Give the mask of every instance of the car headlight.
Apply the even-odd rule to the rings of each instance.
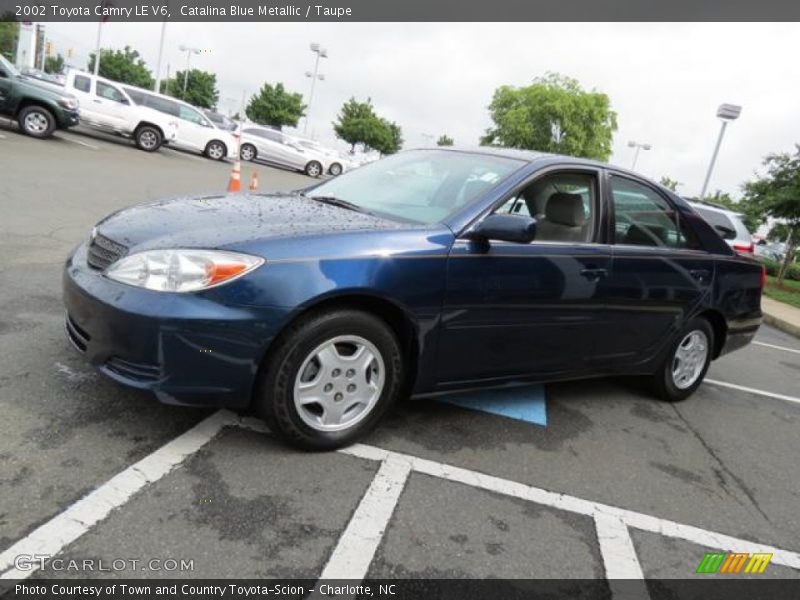
[[[264,259],[250,255],[226,251],[195,249],[169,249],[140,252],[120,259],[107,269],[106,276],[119,282],[155,291],[174,292],[191,292],[205,289],[231,282],[264,263]]]
[[[79,107],[79,103],[77,99],[73,98],[64,97],[59,99],[59,103],[63,106],[69,109],[76,109]]]

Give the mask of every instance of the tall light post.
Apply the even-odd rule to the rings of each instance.
[[[199,54],[203,51],[201,49],[190,47],[184,45],[180,45],[178,49],[182,52],[186,52],[187,54],[186,68],[184,76],[183,92],[185,96],[185,94],[187,89],[190,58],[192,54]]]
[[[628,147],[632,147],[636,148],[632,164],[631,170],[635,170],[636,164],[637,163],[640,150],[648,151],[653,147],[649,144],[643,143],[638,143],[634,141],[628,141]]]
[[[161,68],[166,27],[166,21],[163,21],[161,29],[159,47],[156,70],[155,92],[160,94],[161,74]]]
[[[319,62],[321,58],[328,58],[327,50],[323,48],[317,43],[313,43],[309,45],[311,51],[316,54],[315,64],[313,72],[307,71],[304,75],[312,79],[306,116],[304,127],[304,134],[306,133],[309,123],[316,81],[325,79],[324,75],[318,73]]]
[[[700,195],[700,200],[704,200],[707,189],[724,135],[728,123],[737,119],[741,112],[741,106],[729,104],[721,104],[718,108],[716,115],[721,121],[721,126],[715,147],[702,188]]]

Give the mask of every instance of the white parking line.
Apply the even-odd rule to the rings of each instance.
[[[88,143],[81,140],[75,139],[70,136],[64,135],[63,132],[57,137],[60,139],[84,146],[94,150],[100,150],[99,146],[96,146]]]
[[[614,600],[631,600],[648,599],[650,596],[644,580],[644,576],[628,529],[624,522],[617,517],[599,514],[594,519],[600,551],[606,575]],[[633,584],[627,580],[639,580],[639,584]]]
[[[411,467],[408,461],[395,459],[391,457],[382,462],[380,468],[339,540],[320,576],[320,580],[339,579],[350,579],[361,580],[366,576],[367,572],[409,475]]]
[[[795,397],[771,392],[748,387],[707,378],[703,381],[710,384],[737,390],[746,392],[748,393],[786,401],[798,404],[800,404],[800,398]]]
[[[770,348],[784,351],[792,353],[800,354],[800,350],[783,346],[777,345],[756,341],[751,341],[752,344]]]
[[[137,492],[147,485],[158,480],[216,436],[223,427],[236,422],[236,416],[227,411],[218,411],[184,433],[118,474],[16,543],[0,554],[0,579],[24,579],[30,577],[39,567],[32,564],[30,569],[17,569],[15,561],[18,556],[55,555],[109,515],[112,510],[123,505]]]

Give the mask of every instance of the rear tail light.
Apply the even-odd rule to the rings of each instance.
[[[765,266],[763,264],[761,267],[761,273],[760,286],[762,290],[763,290],[766,284],[767,279],[767,275]]]
[[[738,253],[747,253],[751,254],[754,253],[754,244],[751,242],[747,244],[743,244],[735,243],[733,246],[734,251]]]

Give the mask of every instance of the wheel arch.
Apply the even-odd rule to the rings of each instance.
[[[13,114],[15,119],[23,109],[29,106],[38,106],[48,110],[57,121],[58,117],[56,116],[57,108],[54,104],[42,99],[27,97],[23,97],[19,99]]]
[[[709,322],[712,328],[714,335],[714,347],[712,357],[713,360],[719,357],[724,346],[727,335],[728,328],[726,319],[719,310],[709,308],[702,311],[696,317],[703,318]]]
[[[162,139],[165,139],[165,134],[163,128],[155,123],[143,120],[138,123],[134,129],[134,133],[138,131],[142,127],[148,126],[157,129],[162,137]]]
[[[395,302],[382,296],[362,291],[352,290],[316,298],[302,305],[288,317],[264,351],[260,361],[256,381],[260,378],[262,372],[271,359],[274,349],[280,344],[276,343],[290,331],[293,325],[311,314],[339,309],[350,309],[361,310],[379,318],[388,324],[397,337],[407,362],[405,389],[410,392],[417,380],[420,349],[418,324],[411,314],[404,308]],[[255,394],[255,385],[252,392]]]

